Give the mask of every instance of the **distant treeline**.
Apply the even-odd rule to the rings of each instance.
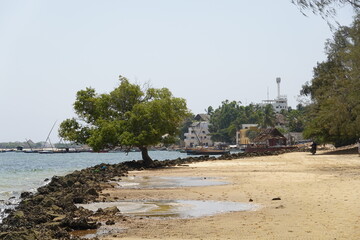
[[[49,143],[43,142],[39,142],[35,143],[31,141],[27,142],[25,141],[23,142],[18,141],[14,142],[1,142],[0,145],[0,149],[14,149],[18,147],[29,148],[39,149],[40,148],[51,147]],[[79,147],[79,145],[62,143],[57,143],[53,144],[53,147],[58,148],[70,148]]]

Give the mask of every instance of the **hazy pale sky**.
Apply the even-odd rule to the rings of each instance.
[[[333,36],[325,21],[319,16],[304,17],[290,0],[271,1],[267,0],[249,1],[227,0],[118,0],[96,1],[92,0],[62,1],[34,0],[0,0],[0,142],[25,140],[44,141],[55,121],[56,125],[50,137],[53,142],[58,140],[57,129],[60,122],[74,116],[72,105],[77,91],[89,87],[95,88],[98,93],[109,92],[118,85],[118,76],[123,75],[133,82],[142,83],[150,81],[152,86],[157,88],[168,87],[176,97],[186,98],[189,109],[194,113],[201,113],[209,106],[216,108],[226,99],[240,101],[244,104],[258,103],[267,98],[267,88],[271,99],[276,97],[276,77],[282,77],[281,93],[287,95],[290,106],[295,107],[301,86],[312,78],[312,70],[316,63],[325,60],[324,42]],[[341,9],[337,18],[342,25],[349,25],[352,21],[353,12],[349,9]]]

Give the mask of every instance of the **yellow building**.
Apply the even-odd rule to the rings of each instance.
[[[242,145],[246,145],[251,144],[250,141],[250,140],[247,136],[247,132],[250,130],[255,130],[255,131],[259,130],[258,128],[258,124],[242,124],[242,129],[240,129],[237,133],[237,144],[238,146]]]

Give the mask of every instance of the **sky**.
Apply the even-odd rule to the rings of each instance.
[[[267,98],[274,99],[277,95],[276,77],[281,77],[281,94],[287,95],[289,105],[295,109],[301,86],[312,78],[313,66],[326,59],[324,48],[326,40],[332,37],[333,33],[323,19],[310,13],[306,18],[290,0],[271,1],[267,0],[250,1],[228,0],[96,0],[59,1],[37,0],[0,0],[0,142],[33,140],[34,142],[45,141],[55,122],[55,126],[50,135],[51,142],[58,142],[57,128],[64,119],[75,117],[73,105],[77,91],[90,87],[95,88],[98,93],[107,93],[117,87],[119,75],[125,76],[133,83],[147,83],[156,88],[168,88],[174,96],[186,99],[188,108],[195,114],[204,112],[210,105],[216,110],[224,100],[239,101],[244,105],[259,103]],[[337,20],[343,25],[349,25],[353,18],[352,9],[339,9]]]

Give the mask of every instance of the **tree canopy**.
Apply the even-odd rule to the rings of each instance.
[[[311,97],[312,102],[308,116],[308,120],[304,133],[305,137],[314,138],[321,142],[331,142],[338,146],[355,142],[360,136],[360,19],[357,15],[351,27],[340,27],[331,40],[326,43],[327,60],[318,64],[314,69],[314,73],[312,81],[304,85],[300,94]]]
[[[88,88],[78,91],[74,105],[74,109],[78,119],[72,118],[62,122],[59,129],[59,136],[67,140],[83,144],[87,144],[97,151],[104,149],[112,149],[116,147],[121,147],[128,150],[133,147],[137,147],[141,150],[143,159],[146,164],[151,164],[152,160],[148,154],[147,147],[164,142],[168,143],[173,142],[178,134],[179,128],[183,121],[189,114],[185,99],[173,97],[171,92],[166,88],[157,89],[153,88],[149,88],[143,91],[139,85],[130,83],[125,77],[120,76],[120,85],[108,94],[97,94],[93,88]]]
[[[241,106],[239,102],[226,100],[223,101],[221,106],[214,110],[211,106],[207,109],[211,109],[209,130],[212,136],[212,140],[217,141],[231,143],[235,143],[236,131],[241,128],[241,124],[252,124],[250,123],[258,124],[262,127],[274,127],[276,119],[275,112],[272,105],[268,105],[264,106],[256,105],[251,104],[247,106]]]
[[[320,15],[326,21],[331,30],[336,30],[336,27],[340,26],[340,25],[336,18],[338,10],[346,6],[350,6],[354,11],[355,13],[359,13],[360,7],[360,0],[291,0],[293,4],[298,6],[302,14],[306,16],[306,12],[309,11],[316,15]]]
[[[360,0],[293,0],[291,1],[302,9],[300,10],[311,10],[314,14],[318,14],[324,17],[330,17],[336,15],[336,9],[339,8],[349,5],[354,9],[357,10],[360,8]]]
[[[298,104],[296,108],[296,109],[289,108],[288,111],[282,111],[281,114],[283,114],[285,118],[286,122],[286,126],[288,131],[291,132],[303,132],[305,126],[306,120],[306,113],[308,109],[308,107],[301,104]]]

